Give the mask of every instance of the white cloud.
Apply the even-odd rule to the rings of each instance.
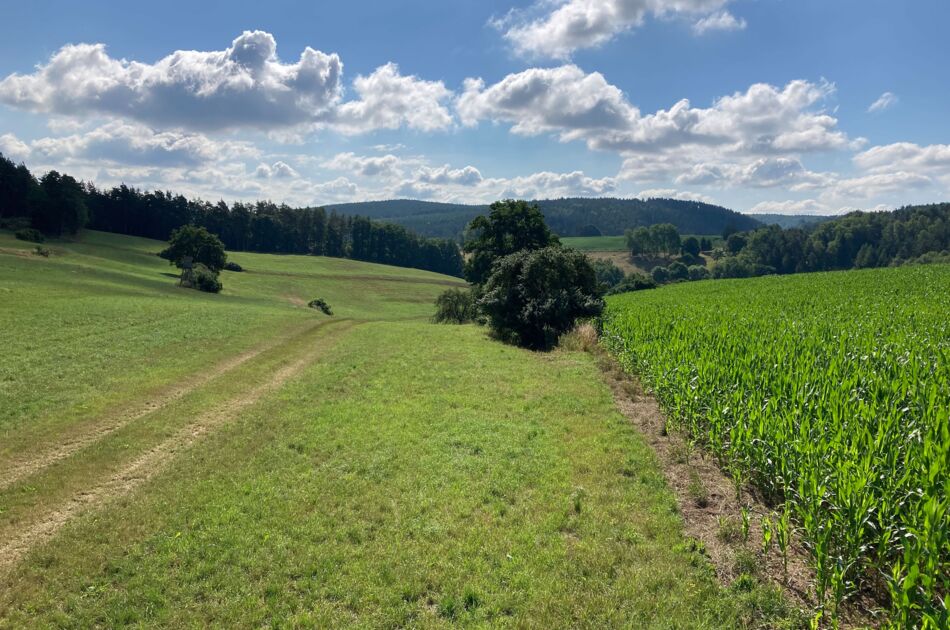
[[[65,45],[31,75],[12,74],[0,81],[0,102],[25,110],[49,114],[59,121],[108,117],[136,121],[159,129],[186,129],[203,132],[237,129],[264,129],[280,141],[301,141],[300,130],[329,126],[345,133],[361,133],[378,129],[395,129],[404,125],[422,131],[446,130],[453,122],[445,103],[453,96],[441,81],[426,81],[414,76],[401,76],[395,64],[385,64],[367,76],[358,76],[353,83],[358,100],[342,102],[342,62],[338,56],[306,47],[296,63],[285,63],[278,58],[275,37],[263,31],[244,31],[225,51],[177,51],[152,64],[110,57],[104,44]]]
[[[484,119],[512,123],[514,134],[535,135],[546,132],[559,132],[565,140],[586,132],[626,129],[639,112],[627,102],[620,89],[608,83],[600,73],[586,73],[573,64],[555,68],[534,68],[508,75],[499,82],[487,88],[481,79],[467,79],[456,105],[462,124],[472,126]]]
[[[360,99],[342,104],[330,120],[338,129],[347,133],[359,133],[376,129],[395,129],[404,125],[410,128],[425,131],[445,130],[453,124],[452,116],[445,104],[453,95],[441,81],[426,81],[414,76],[400,76],[397,64],[388,63],[367,76],[358,76],[354,82],[354,87]]]
[[[608,83],[600,73],[586,73],[573,64],[553,68],[536,68],[509,75],[490,87],[480,79],[468,79],[456,104],[461,122],[470,127],[482,120],[511,123],[513,133],[527,135],[555,132],[562,141],[585,140],[590,148],[627,153],[656,153],[686,147],[744,155],[767,154],[792,154],[845,148],[849,146],[848,136],[837,128],[837,119],[816,107],[834,93],[834,85],[826,82],[791,81],[782,88],[762,83],[752,85],[745,91],[722,97],[709,108],[695,108],[685,98],[667,109],[644,116],[631,104],[617,87]]]
[[[296,179],[300,177],[299,173],[289,165],[282,161],[277,161],[270,165],[262,163],[255,169],[254,176],[260,179]]]
[[[468,186],[477,184],[484,179],[478,169],[470,165],[459,169],[452,169],[448,164],[437,168],[423,167],[417,172],[416,176],[417,182],[428,184],[455,184]]]
[[[333,170],[348,172],[357,176],[370,177],[391,177],[400,175],[404,161],[396,156],[391,154],[380,156],[359,156],[351,152],[344,152],[336,155],[332,158],[321,163],[322,167]]]
[[[201,134],[174,131],[156,132],[143,125],[114,121],[88,131],[67,136],[41,138],[32,142],[29,148],[31,158],[42,164],[61,164],[92,163],[134,166],[174,167],[179,166],[194,167],[205,163],[227,159],[253,158],[259,154],[256,148],[245,142],[214,140]]]
[[[693,30],[697,35],[702,35],[712,31],[730,31],[743,30],[748,26],[744,18],[737,18],[728,11],[720,11],[697,20],[693,25]]]
[[[648,16],[661,17],[681,15],[689,17],[706,16],[724,7],[729,0],[576,0],[558,1],[540,0],[526,12],[511,12],[504,19],[492,21],[494,25],[504,31],[504,36],[517,52],[523,55],[559,58],[568,58],[575,50],[602,45],[620,34],[640,26]]]
[[[868,107],[867,112],[872,113],[883,111],[892,107],[897,104],[898,100],[899,100],[897,96],[891,92],[885,92]]]
[[[13,161],[18,162],[26,160],[30,154],[30,147],[25,143],[20,140],[14,135],[10,133],[0,135],[0,154]]]
[[[907,142],[903,142],[873,147],[854,156],[853,161],[859,167],[865,170],[876,173],[899,171],[926,173],[950,182],[950,145],[944,144],[936,144],[923,146]]]
[[[339,98],[342,63],[336,54],[328,54],[306,47],[296,63],[284,63],[278,60],[274,36],[262,31],[245,31],[225,51],[177,51],[152,64],[109,57],[103,44],[65,45],[32,75],[13,74],[0,81],[0,101],[26,110],[70,116],[118,116],[158,127],[180,127],[206,131],[242,127],[268,129],[310,122],[333,106]]]

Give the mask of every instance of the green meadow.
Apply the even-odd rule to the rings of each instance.
[[[652,452],[618,410],[591,354],[563,350],[542,354],[502,345],[477,326],[443,326],[429,323],[436,295],[461,281],[432,273],[322,257],[231,254],[246,272],[222,272],[224,291],[216,296],[177,287],[173,268],[156,256],[160,242],[88,232],[75,242],[53,241],[49,259],[4,232],[0,240],[0,627],[113,627],[126,625],[180,627],[446,627],[450,626],[698,628],[770,627],[790,623],[785,605],[772,589],[722,586],[698,544],[685,538],[675,502]],[[331,303],[332,318],[305,306],[319,296]]]

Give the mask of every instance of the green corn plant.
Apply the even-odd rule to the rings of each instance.
[[[763,517],[761,521],[762,539],[762,551],[766,554],[770,551],[773,540],[773,529],[772,520],[768,517]]]

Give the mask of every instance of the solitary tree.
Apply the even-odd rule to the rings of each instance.
[[[227,261],[224,245],[220,239],[203,228],[192,225],[185,225],[172,232],[168,247],[159,254],[181,269],[184,262],[189,257],[194,264],[203,264],[212,272],[216,274],[223,268]]]
[[[492,266],[498,259],[523,250],[534,250],[560,244],[558,238],[550,231],[538,206],[519,200],[505,200],[491,204],[489,216],[477,216],[468,226],[469,237],[462,248],[470,256],[465,265],[464,273],[466,280],[479,286],[487,280],[492,271]]]

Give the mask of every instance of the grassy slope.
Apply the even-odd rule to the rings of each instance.
[[[100,508],[82,513],[13,569],[0,593],[0,626],[156,624],[175,625],[446,625],[456,621],[546,626],[735,627],[744,602],[719,587],[704,560],[684,543],[672,500],[651,454],[617,412],[588,354],[534,354],[494,343],[475,327],[443,327],[425,323],[434,296],[452,281],[444,276],[341,260],[236,254],[246,274],[224,274],[225,292],[217,297],[175,288],[155,242],[91,233],[79,243],[54,243],[51,260],[16,254],[27,246],[0,233],[0,340],[7,351],[0,366],[0,472],[13,459],[42,451],[121,407],[149,399],[164,386],[189,380],[223,358],[265,343],[278,344],[243,365],[0,492],[0,540],[9,539],[170,436],[216,405],[238,398],[302,353],[317,348],[320,357],[294,378],[174,457],[155,476]],[[324,296],[338,313],[330,326],[313,327],[326,319],[298,302]]]

